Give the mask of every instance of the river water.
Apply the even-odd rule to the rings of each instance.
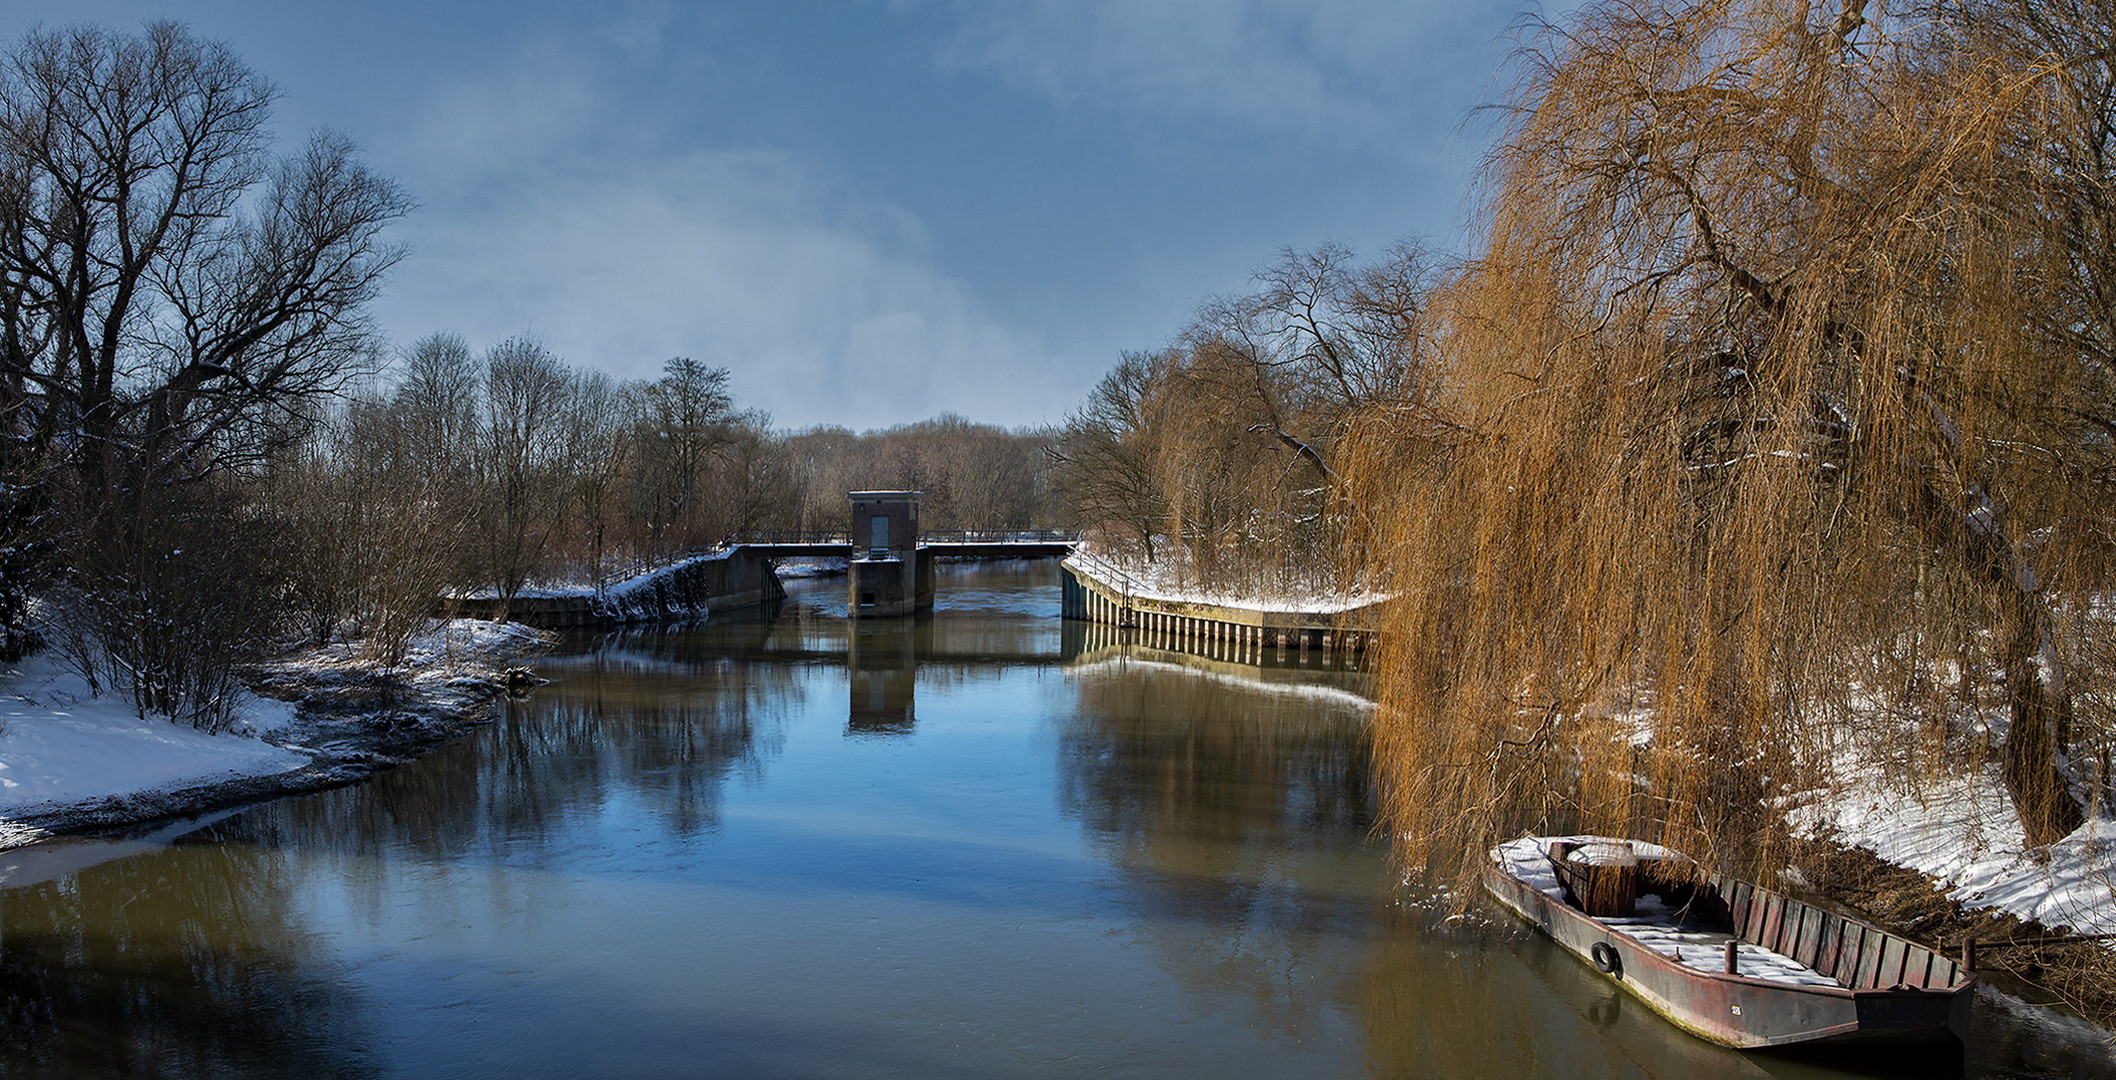
[[[848,622],[839,579],[799,583],[777,617],[573,640],[539,667],[552,681],[473,736],[367,783],[123,838],[57,843],[0,856],[0,1076],[635,1077],[1795,1077],[1928,1074],[1929,1064],[1882,1060],[1894,1073],[1838,1073],[1807,1060],[1725,1053],[1679,1033],[1545,941],[1488,917],[1448,919],[1446,905],[1401,884],[1374,834],[1362,676],[1316,665],[1246,666],[1112,643],[1105,632],[1062,622],[1053,563],[945,566],[935,613],[917,620]],[[2051,1075],[2032,1050],[1971,1054],[1970,1075]]]

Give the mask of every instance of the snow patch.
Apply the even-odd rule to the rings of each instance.
[[[1362,592],[1345,593],[1316,590],[1269,596],[1211,588],[1187,580],[1188,575],[1168,560],[1148,564],[1114,560],[1079,549],[1065,561],[1077,570],[1134,598],[1160,602],[1209,605],[1249,610],[1334,616],[1387,600],[1388,595]]]
[[[1886,861],[1922,872],[1942,884],[1950,898],[1971,909],[1990,908],[2080,934],[2116,933],[2116,819],[2104,814],[2091,819],[2066,838],[2043,849],[2031,849],[2009,802],[1996,764],[1936,783],[1922,793],[1904,793],[1864,779],[1848,783],[1789,814],[1795,825],[1812,835],[1827,834],[1839,842],[1868,849]]]
[[[80,677],[46,656],[34,656],[0,674],[0,827],[8,816],[33,808],[128,796],[247,777],[278,774],[309,765],[310,755],[270,743],[248,733],[286,728],[292,719],[291,705],[252,697],[238,710],[245,721],[235,732],[214,735],[154,718],[140,719],[129,701],[111,694],[92,698]]]

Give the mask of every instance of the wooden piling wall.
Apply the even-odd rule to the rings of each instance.
[[[1137,594],[1120,575],[1082,559],[1069,559],[1061,565],[1063,616],[1135,631],[1143,643],[1191,651],[1234,656],[1320,652],[1355,658],[1377,642],[1372,605],[1338,613],[1300,612],[1175,600]]]

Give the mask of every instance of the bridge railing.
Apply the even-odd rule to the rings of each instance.
[[[1001,544],[1009,543],[1034,544],[1076,543],[1080,537],[1077,531],[1054,529],[1021,529],[986,528],[982,529],[926,530],[919,534],[920,543]],[[743,545],[793,545],[852,544],[851,533],[843,530],[748,530],[728,535],[721,547]]]
[[[714,553],[719,548],[707,547],[697,547],[665,553],[657,556],[626,559],[610,565],[596,578],[596,596],[601,597],[612,587],[641,576],[676,565],[693,558]]]
[[[715,546],[684,549],[649,558],[627,559],[607,567],[595,582],[598,595],[627,580],[700,556],[742,545],[843,545],[850,549],[852,545],[851,533],[846,530],[747,530],[727,535]],[[928,531],[921,534],[920,542],[971,544],[1076,544],[1079,538],[1077,531],[1053,529],[961,529]]]
[[[730,534],[720,543],[722,548],[752,544],[793,545],[851,544],[851,533],[846,530],[747,530]]]
[[[1077,531],[1053,529],[961,529],[957,530],[923,530],[919,538],[922,543],[1002,544],[1039,544],[1076,543],[1080,537]]]

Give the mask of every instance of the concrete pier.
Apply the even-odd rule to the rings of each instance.
[[[855,491],[847,494],[852,504],[851,544],[855,555],[848,563],[847,614],[854,618],[900,616],[932,608],[934,600],[933,553],[919,544],[918,507],[921,491]]]

